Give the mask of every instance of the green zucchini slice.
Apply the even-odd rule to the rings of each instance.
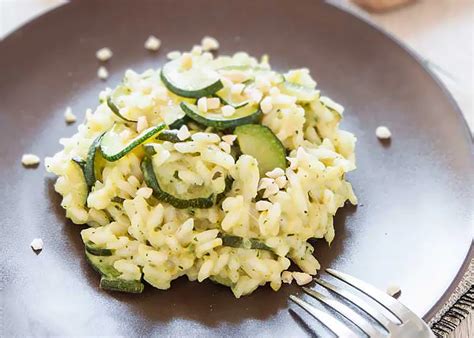
[[[103,248],[101,248],[91,241],[87,241],[85,244],[85,250],[89,253],[96,256],[110,256],[113,254],[114,250]]]
[[[284,94],[296,97],[297,102],[303,103],[307,103],[313,101],[319,97],[319,91],[313,88],[295,83],[286,81],[281,83],[279,87],[281,92]]]
[[[113,263],[115,258],[111,256],[97,256],[90,253],[86,249],[85,254],[86,259],[95,271],[97,271],[101,276],[105,276],[111,278],[116,278],[120,276],[120,272],[113,267]]]
[[[199,112],[196,105],[194,105],[181,101],[180,106],[187,116],[193,120],[203,125],[213,127],[219,130],[234,128],[241,125],[247,124],[258,123],[262,117],[262,113],[258,106],[248,105],[236,110],[235,114],[230,117],[225,117],[220,114],[214,113],[205,113]]]
[[[170,91],[180,96],[190,98],[198,98],[212,95],[223,87],[219,73],[214,70],[209,66],[204,64],[201,60],[193,60],[194,66],[189,69],[182,69],[181,65],[182,61],[181,58],[166,63],[159,74],[163,83]]]
[[[100,152],[98,151],[101,143],[102,138],[105,134],[101,134],[94,140],[90,146],[88,151],[87,158],[83,167],[83,171],[84,175],[89,191],[94,185],[96,181],[101,179],[102,170],[105,164],[102,156]]]
[[[222,240],[222,245],[231,247],[235,248],[254,249],[272,251],[272,249],[263,242],[257,239],[251,238],[245,238],[238,236],[222,234],[219,234],[219,236]]]
[[[142,293],[144,289],[144,284],[137,280],[131,280],[117,279],[105,277],[100,278],[100,288],[106,290],[123,292],[132,293]]]
[[[125,117],[120,113],[120,109],[116,102],[116,98],[120,95],[128,94],[128,91],[126,87],[122,85],[119,85],[114,91],[112,94],[107,97],[106,101],[108,106],[114,114],[122,120],[127,122],[136,123],[137,121],[129,119]]]
[[[163,141],[167,141],[173,143],[177,143],[182,141],[177,137],[178,133],[178,130],[174,129],[172,130],[165,130],[160,133],[156,138],[158,140]]]
[[[264,177],[266,173],[278,167],[284,169],[286,168],[286,151],[282,143],[268,127],[261,125],[250,124],[240,126],[235,129],[234,134],[237,135],[237,139],[241,152],[255,158],[258,162],[260,177]]]
[[[113,263],[116,258],[112,256],[97,256],[91,253],[86,250],[85,253],[86,259],[95,271],[101,274],[100,284],[100,288],[107,290],[124,292],[133,293],[140,293],[143,291],[144,287],[140,280],[126,280],[119,278],[120,272],[113,267]]]
[[[144,176],[144,180],[148,187],[152,188],[154,196],[159,200],[166,202],[179,209],[194,208],[208,208],[212,207],[215,203],[215,197],[213,193],[212,193],[206,197],[188,198],[190,199],[183,198],[179,198],[163,190],[159,183],[154,170],[151,158],[147,156],[145,156],[141,163],[141,167]]]
[[[112,162],[118,160],[127,154],[135,148],[141,144],[142,144],[166,128],[166,124],[162,124],[148,128],[131,140],[126,143],[123,142],[121,138],[119,128],[116,123],[112,128],[112,129],[105,133],[102,138],[100,142],[100,148],[102,156],[108,161]]]
[[[75,163],[77,171],[77,174],[73,174],[76,176],[80,179],[83,178],[83,184],[78,185],[76,189],[76,192],[82,201],[82,204],[85,205],[87,201],[87,199],[89,188],[88,188],[86,180],[84,171],[85,169],[86,161],[83,160],[77,157],[73,157],[71,162]]]

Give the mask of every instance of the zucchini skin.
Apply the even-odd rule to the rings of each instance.
[[[86,161],[78,157],[73,157],[71,160],[79,169],[82,174],[82,176],[84,180],[84,191],[82,204],[86,206],[88,194],[89,192],[89,188],[87,184],[85,173],[85,169]],[[81,194],[79,193],[81,192],[77,191],[78,194]]]
[[[110,278],[117,278],[120,274],[120,272],[115,269],[112,265],[108,264],[103,260],[107,259],[100,256],[93,255],[86,250],[85,251],[85,255],[86,259],[93,269],[97,272],[102,276],[106,276]]]
[[[148,187],[152,188],[154,196],[159,200],[166,202],[179,209],[194,208],[199,208],[204,209],[209,208],[213,206],[215,201],[213,193],[208,197],[189,199],[180,199],[162,190],[154,172],[153,165],[150,157],[145,156],[141,163],[141,168],[144,176],[144,180]]]
[[[108,96],[106,100],[107,105],[114,114],[122,120],[128,122],[132,123],[136,123],[138,121],[128,119],[123,116],[120,112],[119,108],[117,106],[113,101],[111,96]]]
[[[107,152],[104,148],[103,140],[105,139],[107,132],[103,134],[100,143],[100,150],[103,157],[109,162],[113,162],[118,160],[126,155],[138,146],[166,128],[166,124],[163,123],[157,126],[150,128],[146,131],[139,135],[127,144],[123,149],[118,152],[114,154],[107,154]]]
[[[97,156],[102,156],[98,152],[101,142],[102,138],[105,133],[103,133],[96,138],[92,143],[90,147],[87,155],[87,159],[84,165],[83,170],[85,178],[89,190],[89,192],[94,185],[97,179],[97,175],[99,170],[98,166],[99,162]]]
[[[181,108],[187,116],[196,122],[201,124],[207,126],[213,127],[219,130],[232,129],[237,127],[241,125],[258,123],[260,121],[263,114],[259,108],[253,113],[249,115],[242,117],[234,119],[212,119],[205,117],[194,111],[190,105],[185,102],[181,102],[180,105]]]
[[[272,249],[263,242],[257,239],[251,238],[249,239],[238,236],[222,234],[218,235],[222,240],[222,245],[231,247],[235,248],[254,249],[272,251]]]
[[[234,130],[234,134],[237,135],[237,141],[240,149],[243,154],[251,155],[257,160],[259,168],[260,176],[263,177],[267,172],[279,167],[283,169],[287,168],[286,150],[282,143],[272,131],[267,126],[254,124],[245,125],[239,126]]]
[[[177,129],[182,128],[180,127],[188,123],[191,120],[186,116],[185,116],[181,118],[176,120],[168,126],[170,130]]]
[[[177,137],[178,131],[175,129],[171,129],[173,130],[164,130],[155,138],[162,141],[167,141],[173,143],[177,143],[182,141]]]
[[[85,243],[85,250],[89,253],[95,256],[111,256],[114,252],[114,250],[103,248],[98,247],[96,244],[90,241],[89,241]]]
[[[78,165],[81,169],[83,171],[86,164],[86,161],[78,157],[73,157],[71,160]]]
[[[119,278],[120,272],[115,269],[110,263],[106,261],[108,257],[98,256],[91,253],[86,250],[85,253],[86,259],[93,269],[101,275],[100,284],[99,283],[100,288],[106,290],[123,292],[132,293],[141,293],[144,288],[143,282],[142,284],[140,280],[126,280]]]
[[[123,292],[130,293],[142,293],[144,289],[144,284],[137,280],[126,280],[122,279],[105,277],[103,276],[100,280],[100,285],[99,283],[100,288],[106,290]]]
[[[170,82],[164,74],[163,68],[160,74],[161,80],[168,90],[179,96],[189,98],[195,98],[197,99],[201,97],[211,96],[216,92],[223,88],[223,83],[219,80],[208,86],[204,88],[197,90],[186,90],[178,88],[174,84]]]

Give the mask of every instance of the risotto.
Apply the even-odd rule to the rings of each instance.
[[[118,87],[100,92],[98,108],[87,111],[85,120],[72,137],[60,140],[63,149],[45,161],[47,170],[57,175],[55,190],[62,195],[62,205],[68,218],[76,224],[87,224],[88,228],[81,232],[86,258],[101,275],[100,288],[128,292],[142,292],[145,282],[159,289],[168,289],[174,279],[183,276],[200,282],[206,279],[230,287],[236,298],[252,293],[258,286],[268,284],[275,291],[279,289],[292,261],[303,273],[314,275],[320,267],[308,238],[323,238],[330,243],[334,237],[333,216],[346,201],[357,202],[351,186],[345,179],[345,173],[355,169],[354,145],[356,140],[353,134],[339,129],[344,107],[321,95],[307,69],[297,69],[283,73],[272,70],[265,56],[259,61],[243,52],[214,58],[211,53],[194,50],[189,53],[175,53],[174,58],[158,70],[149,69],[141,74],[128,70]]]

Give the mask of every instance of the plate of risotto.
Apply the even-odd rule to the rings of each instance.
[[[398,44],[361,21],[327,4],[307,1],[296,4],[289,2],[224,3],[203,0],[195,14],[185,4],[168,1],[117,2],[73,3],[64,5],[20,28],[0,44],[2,108],[2,185],[4,228],[3,245],[4,329],[11,334],[206,336],[210,335],[271,336],[277,331],[283,336],[303,336],[321,332],[318,323],[310,324],[286,302],[289,294],[298,294],[301,285],[313,287],[313,278],[329,267],[347,271],[384,289],[401,288],[402,301],[429,321],[465,269],[471,251],[473,185],[472,147],[457,107],[427,71]]]

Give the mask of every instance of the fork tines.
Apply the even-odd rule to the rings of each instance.
[[[331,269],[325,270],[334,277],[357,289],[374,300],[397,318],[400,322],[396,322],[386,317],[382,312],[352,293],[327,281],[321,279],[315,278],[316,283],[346,300],[354,305],[378,322],[386,332],[383,334],[379,331],[368,321],[358,313],[342,302],[334,298],[322,294],[314,290],[303,286],[303,291],[310,296],[318,300],[326,305],[336,311],[356,326],[369,337],[381,337],[390,334],[391,337],[435,337],[427,325],[411,311],[398,301],[369,284],[347,274]],[[295,296],[291,295],[290,299],[305,310],[329,329],[339,336],[345,337],[360,336],[353,331],[342,321]]]

